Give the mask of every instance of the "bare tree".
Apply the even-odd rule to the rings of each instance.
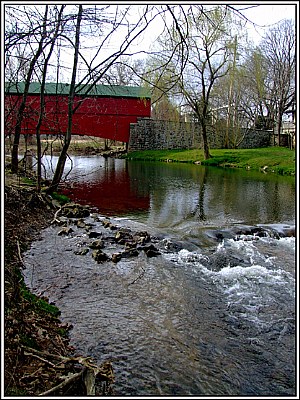
[[[12,151],[11,166],[12,172],[18,172],[18,153],[19,143],[21,132],[21,125],[23,120],[24,112],[26,105],[26,101],[28,94],[30,84],[35,67],[38,60],[42,53],[45,46],[46,32],[45,28],[47,23],[48,13],[48,9],[46,6],[45,11],[43,18],[43,22],[41,27],[42,31],[38,40],[38,45],[37,50],[33,52],[33,56],[29,66],[26,78],[25,83],[22,99],[18,109],[14,131],[14,139]]]
[[[295,35],[294,27],[292,21],[284,21],[279,24],[269,29],[259,46],[249,49],[242,65],[238,66],[234,87],[235,92],[237,92],[237,87],[240,86],[239,105],[239,114],[243,114],[248,120],[252,122],[252,127],[269,130],[276,130],[280,145],[280,137],[283,115],[295,103]],[[222,80],[221,85],[226,85],[226,81]]]
[[[108,70],[106,74],[101,78],[100,82],[104,84],[129,86],[134,85],[141,85],[142,81],[141,77],[144,69],[144,60],[140,59],[136,59],[132,60],[128,55],[124,57],[120,57],[119,60],[114,63]]]
[[[191,109],[194,115],[200,123],[203,142],[204,157],[206,159],[210,158],[209,146],[207,134],[207,128],[209,120],[209,105],[212,89],[215,83],[222,77],[227,74],[229,67],[228,62],[232,49],[232,38],[227,34],[226,25],[228,21],[228,17],[225,10],[220,7],[214,7],[208,11],[204,11],[202,6],[192,6],[189,8],[187,21],[188,27],[188,35],[185,39],[185,44],[188,49],[188,55],[183,72],[179,74],[176,70],[176,65],[182,56],[182,52],[175,52],[173,56],[173,65],[175,65],[174,75],[177,77],[181,92],[187,104]],[[175,47],[179,37],[173,29],[172,35],[164,44],[164,48],[169,51]]]
[[[274,80],[269,78],[271,77],[268,70],[268,65],[260,47],[256,47],[256,48],[249,50],[249,54],[240,68],[241,86],[242,90],[240,106],[248,116],[252,122],[252,126],[261,129],[273,129],[276,104],[276,97],[274,89]]]
[[[295,67],[296,63],[295,52],[295,27],[292,20],[284,20],[279,25],[272,28],[267,32],[261,44],[261,48],[265,58],[268,70],[268,77],[269,89],[273,96],[273,99],[276,105],[276,129],[278,137],[278,143],[280,146],[280,136],[281,132],[283,115],[295,102]]]
[[[49,61],[52,55],[53,51],[59,32],[61,28],[63,11],[66,6],[62,5],[59,10],[57,19],[57,23],[49,51],[42,65],[42,79],[40,91],[40,108],[38,120],[36,128],[37,152],[37,190],[40,191],[41,189],[41,164],[42,164],[41,160],[42,156],[41,147],[40,131],[45,111],[45,87],[48,65]],[[45,7],[48,8],[48,6]]]
[[[82,5],[78,5],[78,10],[75,37],[74,53],[73,64],[73,68],[71,81],[68,102],[68,124],[67,131],[65,135],[64,144],[60,155],[58,161],[54,176],[52,180],[50,192],[55,190],[60,182],[64,169],[65,163],[67,156],[67,152],[71,141],[72,133],[72,125],[74,110],[74,104],[75,90],[77,71],[78,61],[79,57],[80,37],[81,24],[82,20],[83,9]]]

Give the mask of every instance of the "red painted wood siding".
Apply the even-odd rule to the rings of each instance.
[[[136,122],[138,117],[150,117],[151,113],[151,103],[150,99],[125,98],[113,97],[88,97],[82,100],[82,103],[73,116],[73,125],[72,134],[85,135],[105,138],[125,142],[129,142],[130,124]],[[68,96],[59,96],[49,95],[45,97],[46,106],[45,109],[45,116],[41,128],[41,134],[64,134],[67,129],[68,119]],[[25,116],[22,126],[22,133],[35,134],[39,114],[40,102],[40,97],[37,95],[29,95],[27,99],[25,111]],[[7,95],[5,98],[5,104],[6,110],[17,108],[13,105],[22,100],[16,95]],[[14,126],[15,118],[14,111],[6,118],[6,126]],[[75,97],[75,105],[83,99],[81,97]]]

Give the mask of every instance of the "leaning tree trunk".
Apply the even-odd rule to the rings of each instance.
[[[18,154],[19,144],[21,132],[21,127],[24,115],[27,97],[28,95],[31,78],[33,74],[34,68],[36,63],[43,51],[43,47],[46,36],[46,32],[44,31],[42,36],[37,50],[32,59],[30,63],[29,68],[27,75],[23,94],[22,101],[18,110],[15,128],[14,133],[14,139],[11,157],[12,157],[11,162],[11,169],[13,173],[18,173]],[[48,7],[46,7],[45,13],[43,21],[43,25],[46,26],[48,10]]]
[[[21,133],[21,126],[23,118],[26,103],[26,99],[28,91],[28,89],[27,88],[27,93],[24,92],[22,102],[19,108],[17,116],[15,128],[14,133],[14,137],[12,150],[11,157],[11,169],[13,173],[17,173],[18,171],[18,158],[19,150],[18,152]]]
[[[57,190],[59,184],[61,180],[63,174],[69,146],[71,141],[72,133],[73,113],[74,113],[73,109],[75,93],[76,78],[78,61],[79,56],[80,34],[80,26],[82,18],[83,7],[79,4],[79,9],[77,17],[75,40],[74,57],[72,76],[68,101],[68,125],[66,134],[64,140],[64,144],[60,155],[58,161],[57,165],[51,185],[48,189],[48,193],[52,193]]]
[[[38,122],[36,128],[37,152],[37,191],[40,192],[41,188],[41,163],[42,165],[41,157],[42,159],[41,144],[40,131],[45,111],[45,95],[44,91],[45,89],[46,75],[49,61],[52,55],[55,43],[58,36],[59,29],[61,25],[61,18],[63,11],[66,6],[62,5],[59,14],[54,36],[51,45],[49,52],[44,62],[42,78],[40,98],[40,112]]]
[[[40,192],[41,188],[41,145],[40,130],[43,118],[45,107],[45,96],[44,92],[46,75],[48,60],[50,59],[46,59],[44,64],[42,82],[41,86],[40,99],[40,110],[38,122],[36,128],[36,132],[37,154],[37,191]],[[44,23],[43,30],[43,36],[47,35],[46,34],[46,26]],[[48,7],[46,4],[46,14],[48,11]]]

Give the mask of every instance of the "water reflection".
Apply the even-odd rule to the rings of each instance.
[[[295,224],[295,181],[293,177],[285,177],[242,170],[237,170],[186,164],[129,161],[118,159],[106,159],[102,157],[81,157],[75,156],[70,159],[66,169],[67,183],[64,188],[64,192],[74,200],[94,206],[102,213],[115,216],[127,215],[138,220],[159,228],[166,228],[179,229],[189,226],[190,230],[199,229],[203,227],[222,227],[234,224],[261,224],[280,223]],[[51,173],[50,163],[48,158],[47,174]],[[52,165],[57,161],[53,158]],[[72,164],[73,170],[69,171]]]
[[[148,215],[148,221],[160,227],[167,226],[177,226],[182,223],[198,224],[198,226],[219,226],[230,225],[234,223],[252,224],[265,223],[294,223],[295,207],[295,183],[293,178],[269,175],[244,171],[191,165],[156,163],[147,163],[129,162],[127,167],[132,181],[142,181],[144,190],[148,188],[152,205]]]
[[[139,194],[136,189],[131,183],[130,177],[126,163],[122,160],[118,160],[100,157],[79,157],[75,156],[70,158],[65,170],[64,180],[68,183],[64,185],[63,192],[75,201],[90,205],[96,208],[102,213],[108,215],[122,215],[131,212],[141,212],[149,210],[150,204],[150,198],[149,193]],[[53,158],[51,163],[48,159],[48,171],[52,170],[57,161]]]

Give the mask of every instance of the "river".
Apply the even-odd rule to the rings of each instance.
[[[63,191],[75,201],[92,206],[95,214],[85,219],[97,231],[103,233],[103,219],[109,217],[113,224],[137,231],[147,231],[154,239],[160,255],[150,258],[141,254],[135,259],[122,259],[119,263],[105,262],[98,265],[90,255],[79,256],[73,251],[89,241],[87,233],[74,225],[72,234],[65,237],[58,236],[59,227],[53,225],[43,231],[41,239],[33,243],[23,260],[26,264],[25,280],[35,293],[44,293],[60,308],[62,320],[75,326],[70,332],[71,342],[78,350],[101,362],[108,359],[112,360],[115,376],[115,394],[121,396],[293,396],[296,392],[295,359],[295,179],[257,172],[184,164],[128,161],[95,156],[85,157],[73,156],[69,161]],[[51,162],[55,164],[57,159],[44,158],[45,174],[51,175]]]

